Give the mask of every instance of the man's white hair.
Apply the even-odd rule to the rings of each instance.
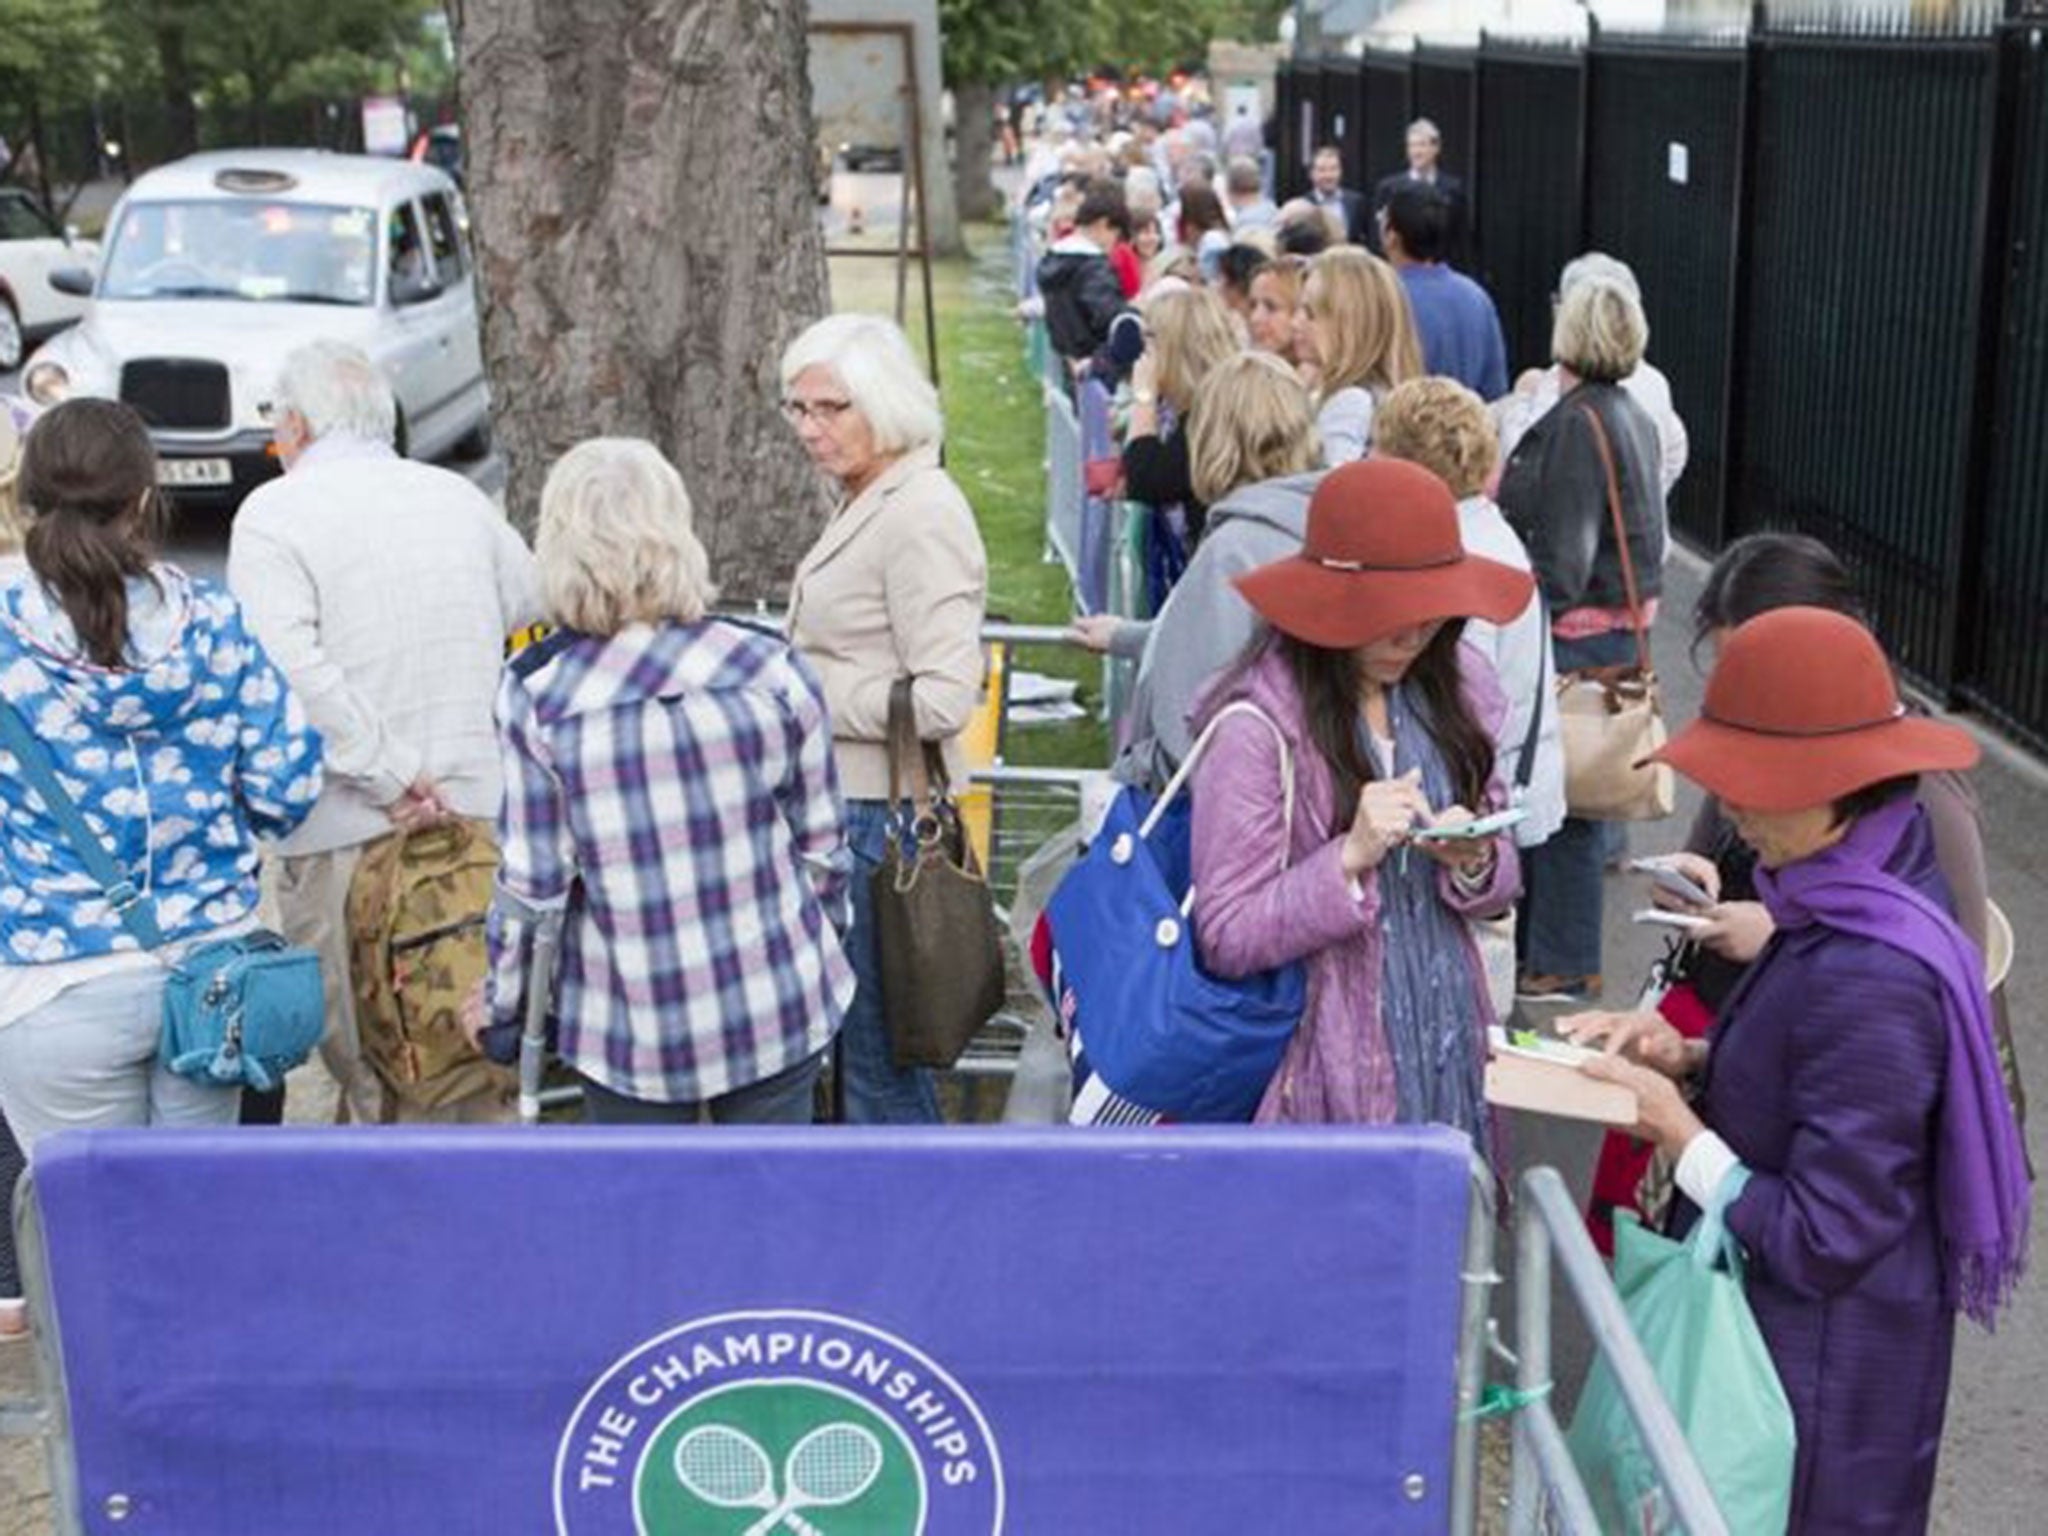
[[[817,365],[832,371],[873,434],[876,452],[890,456],[941,442],[944,421],[937,392],[925,376],[902,329],[885,316],[845,312],[824,318],[805,330],[784,352],[780,368],[781,387],[786,393],[800,374]]]
[[[1580,283],[1595,278],[1611,281],[1623,287],[1639,304],[1641,300],[1640,286],[1632,270],[1626,263],[1603,252],[1594,251],[1584,253],[1574,258],[1561,270],[1558,288],[1560,298]]]
[[[337,341],[317,341],[300,346],[287,356],[279,373],[273,404],[273,415],[278,418],[288,411],[302,418],[312,439],[319,440],[336,433],[388,444],[396,438],[397,406],[388,381],[367,355],[358,347]]]

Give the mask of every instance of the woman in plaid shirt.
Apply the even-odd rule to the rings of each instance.
[[[561,1056],[583,1079],[587,1117],[597,1122],[696,1121],[702,1107],[719,1123],[808,1122],[822,1054],[842,1022],[855,982],[839,941],[850,867],[824,694],[811,670],[776,633],[705,615],[714,593],[681,476],[649,443],[599,438],[576,446],[553,467],[542,494],[536,549],[546,608],[561,628],[510,664],[496,704],[506,786],[499,831],[503,858],[491,928],[490,1016],[494,1038],[516,1040],[533,923],[542,910],[567,908],[555,1004]]]

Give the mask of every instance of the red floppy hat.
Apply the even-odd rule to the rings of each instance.
[[[1701,716],[1653,755],[1731,805],[1764,812],[1786,812],[1824,805],[1872,784],[1924,771],[1966,769],[1980,757],[1977,743],[1964,731],[1908,712],[1898,694],[1890,666],[1874,636],[1857,621],[1831,610],[1790,606],[1756,616],[1728,635],[1707,685]]]
[[[1234,582],[1249,604],[1274,627],[1306,643],[1326,649],[1352,649],[1424,622],[1472,616],[1504,624],[1523,612],[1535,588],[1530,574],[1465,551],[1460,535],[1456,502],[1445,483],[1426,469],[1402,460],[1372,458],[1340,466],[1324,477],[1311,497],[1302,552],[1240,574]]]

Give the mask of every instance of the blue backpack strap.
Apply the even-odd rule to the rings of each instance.
[[[90,875],[131,934],[145,950],[155,950],[164,942],[151,910],[144,904],[142,894],[120,869],[100,839],[91,830],[71,796],[62,787],[46,744],[35,734],[28,720],[13,702],[0,695],[0,741],[16,759],[24,779],[43,800]]]

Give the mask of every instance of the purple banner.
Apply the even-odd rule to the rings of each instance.
[[[1442,1532],[1448,1524],[1461,1247],[1469,1198],[1467,1141],[1449,1131],[619,1131],[522,1129],[69,1133],[40,1148],[34,1191],[47,1236],[87,1530],[114,1533],[515,1533],[771,1536],[1078,1536],[1082,1533]]]

